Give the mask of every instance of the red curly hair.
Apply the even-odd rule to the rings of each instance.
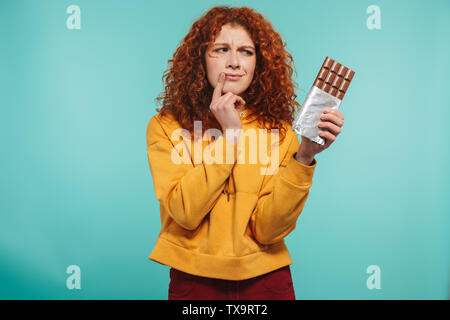
[[[299,104],[295,101],[296,95],[294,91],[297,86],[291,77],[296,68],[292,56],[285,49],[286,45],[270,23],[259,13],[247,7],[233,8],[226,6],[217,6],[212,8],[197,20],[193,24],[190,30],[174,53],[173,59],[169,60],[169,67],[164,73],[162,79],[166,89],[155,98],[158,104],[163,100],[162,109],[156,109],[162,116],[170,112],[182,127],[193,133],[194,121],[202,121],[202,132],[210,128],[221,128],[213,113],[208,112],[212,97],[213,89],[206,76],[206,66],[204,56],[207,49],[213,44],[223,25],[229,23],[233,26],[241,26],[246,29],[255,44],[256,54],[256,66],[252,82],[245,92],[240,95],[246,102],[246,107],[250,110],[255,111],[261,127],[268,129],[280,129],[280,142],[284,139],[286,130],[283,121],[291,125],[294,119],[294,113]]]

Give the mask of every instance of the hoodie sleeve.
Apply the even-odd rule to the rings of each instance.
[[[300,145],[296,134],[294,134],[285,157],[281,163],[278,172],[271,176],[262,188],[254,211],[251,217],[250,224],[256,240],[262,244],[270,244],[278,242],[288,235],[295,228],[297,220],[306,202],[312,182],[314,171],[317,163],[315,158],[311,165],[307,166],[297,161],[294,157]]]
[[[172,135],[172,132],[166,133],[155,115],[149,122],[147,129],[147,147],[148,159],[156,196],[164,210],[177,224],[188,230],[195,230],[199,225],[204,217],[210,212],[221,193],[226,180],[230,175],[237,159],[236,146],[222,135],[209,145],[217,144],[223,147],[224,156],[228,159],[234,159],[234,163],[225,160],[223,164],[212,163],[208,164],[202,163],[194,167],[188,155],[189,160],[178,163],[173,158],[186,158],[187,149],[183,149],[183,157],[174,145],[168,135]],[[168,218],[161,216],[162,220]]]

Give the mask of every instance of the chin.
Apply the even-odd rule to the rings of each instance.
[[[224,86],[223,92],[224,94],[230,92],[236,95],[240,95],[246,91],[246,88],[234,88],[236,87],[229,88],[224,88],[226,87],[227,87],[225,83],[225,87]]]

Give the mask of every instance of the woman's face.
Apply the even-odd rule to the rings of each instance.
[[[206,51],[205,56],[207,76],[209,83],[214,87],[217,85],[218,77],[221,72],[232,75],[240,75],[236,77],[227,76],[223,89],[223,93],[231,92],[238,95],[244,92],[250,85],[253,78],[256,62],[256,55],[254,43],[245,29],[240,26],[231,27],[231,24],[224,24],[213,45]]]

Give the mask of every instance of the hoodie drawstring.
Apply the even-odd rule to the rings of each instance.
[[[225,194],[227,194],[227,200],[229,203],[230,194],[230,190],[233,191],[234,191],[234,187],[230,177],[228,177],[226,182],[225,185],[223,192]]]

